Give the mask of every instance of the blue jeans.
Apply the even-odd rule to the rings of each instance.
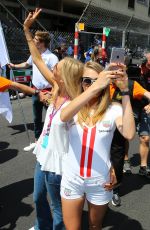
[[[39,163],[37,162],[35,170],[34,183],[34,200],[36,211],[36,219],[35,230],[65,230],[65,228],[63,222],[62,212],[61,205],[60,188],[61,176],[51,172],[43,171],[42,172],[41,167]],[[49,193],[50,199],[50,205],[47,199],[47,192]],[[52,221],[51,210],[53,215],[53,219]]]

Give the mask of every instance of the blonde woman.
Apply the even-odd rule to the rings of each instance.
[[[62,206],[64,222],[67,230],[81,230],[81,216],[85,198],[88,202],[89,212],[89,229],[100,230],[102,227],[103,218],[106,212],[109,201],[112,199],[112,189],[115,182],[115,178],[111,172],[110,151],[112,138],[116,127],[125,138],[132,139],[135,132],[135,128],[133,115],[129,97],[127,76],[121,69],[117,71],[100,71],[102,70],[98,63],[90,62],[85,65],[83,74],[79,88],[81,94],[60,111],[60,121],[63,125],[67,124],[69,136],[69,148],[68,155],[66,156],[61,184],[61,188]],[[120,104],[112,104],[110,100],[109,89],[109,85],[111,81],[115,81],[119,82],[120,89],[123,97],[122,102],[122,108]],[[72,84],[71,88],[73,89],[74,85]]]
[[[83,74],[83,64],[75,59],[70,58],[66,58],[58,63],[54,68],[53,73],[49,70],[43,61],[35,45],[29,30],[30,27],[40,12],[40,10],[36,10],[35,12],[29,14],[27,18],[24,23],[24,30],[25,34],[33,60],[36,65],[44,77],[52,84],[53,88],[51,96],[50,104],[47,110],[46,116],[42,133],[36,145],[34,152],[36,154],[37,162],[35,170],[34,179],[34,199],[36,211],[36,221],[35,225],[32,229],[64,230],[64,226],[63,221],[61,208],[60,187],[62,168],[63,161],[68,150],[67,127],[62,125],[58,121],[59,114],[61,110],[68,102],[71,99],[78,94],[79,94],[77,86],[80,84],[80,80]],[[51,203],[50,205],[47,199],[47,192],[50,198]],[[52,209],[53,221],[50,214],[51,213],[50,209]],[[73,83],[74,88],[70,87]]]

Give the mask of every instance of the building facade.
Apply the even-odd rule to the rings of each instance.
[[[74,31],[74,26],[75,22],[77,22],[86,6],[89,2],[89,0],[1,0],[1,4],[2,4],[9,10],[22,22],[26,16],[26,12],[25,8],[28,10],[32,10],[36,8],[34,7],[39,7],[43,9],[40,18],[40,22],[45,25],[46,29],[51,30],[70,31]],[[150,18],[150,0],[93,0],[91,3],[94,7],[103,9],[108,10],[108,9],[112,12],[117,13],[121,15],[130,17],[134,16],[135,19],[139,19],[145,22],[149,22]],[[1,18],[7,17],[7,13],[4,8],[0,5]]]
[[[7,7],[8,10],[18,18],[22,23],[25,18],[27,13],[26,9],[30,11],[31,11],[35,9],[35,7],[39,7],[42,8],[42,12],[40,16],[40,20],[41,24],[43,24],[47,30],[55,30],[66,31],[70,31],[74,30],[74,24],[78,19],[82,13],[85,7],[85,3],[80,2],[72,0],[19,0],[1,0],[0,9],[0,18],[3,19],[8,17],[9,19],[9,13],[5,10],[3,6]]]

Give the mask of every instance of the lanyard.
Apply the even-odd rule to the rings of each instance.
[[[54,104],[53,106],[53,109],[51,114],[49,116],[49,122],[47,126],[47,130],[45,135],[48,135],[49,134],[52,121],[57,112],[60,110],[63,105],[68,99],[68,97],[65,97],[63,102],[56,111],[55,108]]]

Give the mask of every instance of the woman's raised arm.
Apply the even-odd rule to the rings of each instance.
[[[52,71],[50,71],[42,59],[40,53],[35,45],[31,34],[29,29],[36,19],[40,13],[41,11],[41,9],[36,9],[33,13],[29,13],[29,14],[24,22],[24,31],[29,48],[33,61],[41,73],[45,78],[53,87],[57,87],[57,84],[53,77],[53,75]]]
[[[117,127],[120,132],[125,138],[130,140],[134,137],[135,133],[135,123],[132,108],[130,100],[130,96],[128,85],[128,77],[125,70],[125,66],[123,64],[119,67],[123,69],[124,76],[119,78],[114,81],[114,83],[120,90],[122,96],[122,100],[123,116],[116,119],[116,123]]]

